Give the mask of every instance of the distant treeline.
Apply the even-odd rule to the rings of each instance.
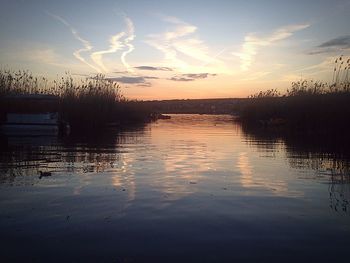
[[[246,99],[224,98],[220,98],[216,99],[193,99],[171,100],[166,100],[144,101],[140,103],[156,112],[160,113],[171,114],[232,114],[234,110],[234,106],[240,101]]]
[[[0,119],[4,119],[5,114],[10,110],[14,112],[18,111],[23,112],[43,111],[41,112],[57,111],[61,119],[69,123],[73,130],[81,130],[98,129],[110,125],[123,125],[136,124],[152,120],[155,116],[149,108],[134,101],[130,101],[121,94],[121,90],[119,85],[107,79],[102,75],[96,75],[95,77],[78,80],[73,79],[71,75],[68,74],[52,82],[43,77],[36,77],[28,71],[22,71],[0,70]],[[44,94],[58,98],[46,103],[35,105],[28,100],[28,104],[22,101],[8,99],[23,95],[34,95]]]

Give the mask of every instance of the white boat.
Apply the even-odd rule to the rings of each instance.
[[[50,95],[25,94],[27,95],[14,95],[5,97],[3,101],[6,105],[4,116],[0,126],[0,130],[7,135],[16,135],[20,134],[35,135],[57,135],[61,130],[67,127],[59,120],[58,107],[59,102],[58,97]]]
[[[58,115],[57,113],[38,113],[34,114],[18,113],[6,113],[6,120],[1,127],[2,131],[7,134],[13,134],[26,132],[31,133],[49,133],[58,134],[59,130],[59,126]]]

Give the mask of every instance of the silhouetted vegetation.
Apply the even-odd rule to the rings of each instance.
[[[0,70],[0,98],[2,101],[0,111],[2,116],[10,107],[12,111],[26,111],[30,112],[39,107],[38,111],[58,111],[61,119],[69,123],[74,130],[102,128],[109,125],[117,125],[145,122],[150,120],[155,117],[148,108],[136,102],[126,99],[121,93],[121,89],[118,84],[107,79],[100,74],[94,77],[81,80],[75,80],[71,75],[67,74],[59,79],[52,82],[43,77],[36,77],[28,71],[20,71]],[[58,105],[33,105],[33,102],[26,105],[17,103],[6,98],[13,96],[27,94],[46,94],[58,97]]]
[[[142,104],[156,112],[160,113],[171,114],[232,114],[233,107],[241,99],[227,98],[219,98],[215,99],[185,99],[163,100],[143,101]]]
[[[347,119],[350,115],[350,88],[349,75],[350,59],[345,60],[342,55],[335,62],[335,66],[333,72],[333,83],[331,84],[315,81],[302,80],[292,83],[291,87],[286,93],[282,95],[276,90],[270,90],[252,95],[248,99],[240,101],[235,107],[235,111],[239,116],[238,120],[242,121],[246,125],[287,128],[292,131],[306,131],[324,133],[330,132],[343,133],[349,132],[350,126]]]

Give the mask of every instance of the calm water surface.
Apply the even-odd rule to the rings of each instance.
[[[303,151],[282,139],[256,136],[245,132],[227,116],[187,115],[173,115],[171,120],[163,120],[129,131],[113,132],[87,137],[82,136],[65,138],[43,137],[1,137],[0,164],[0,224],[1,262],[85,262],[89,261],[104,262],[349,262],[350,228],[350,188],[346,157],[333,152]],[[39,178],[39,171],[51,171],[51,176]]]

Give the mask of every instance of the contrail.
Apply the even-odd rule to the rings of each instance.
[[[212,57],[211,56],[211,60],[203,64],[202,67],[204,67],[208,65],[219,56],[224,52],[225,52],[227,48],[224,48],[216,54]]]
[[[69,28],[75,39],[76,39],[82,43],[84,47],[85,48],[82,48],[73,52],[73,54],[76,58],[90,67],[96,71],[100,73],[101,73],[101,70],[97,67],[91,64],[84,59],[81,55],[82,51],[83,52],[89,51],[93,49],[93,47],[90,43],[90,42],[86,40],[81,37],[80,36],[76,29],[71,26],[66,20],[59,16],[46,11],[47,14],[55,19],[59,21],[67,27]]]
[[[125,36],[125,32],[122,32],[112,36],[110,39],[110,47],[108,50],[98,51],[91,54],[91,59],[100,67],[106,72],[108,71],[102,61],[102,55],[112,53],[114,53],[120,49],[123,48],[124,45],[121,43],[120,39]]]
[[[127,25],[127,33],[128,37],[126,39],[125,37],[124,43],[128,48],[128,50],[124,51],[121,56],[121,60],[124,66],[126,67],[127,71],[132,72],[134,71],[130,65],[126,62],[126,55],[130,53],[134,50],[134,46],[130,43],[135,37],[134,30],[134,26],[130,18],[126,17],[125,16],[125,21]]]

